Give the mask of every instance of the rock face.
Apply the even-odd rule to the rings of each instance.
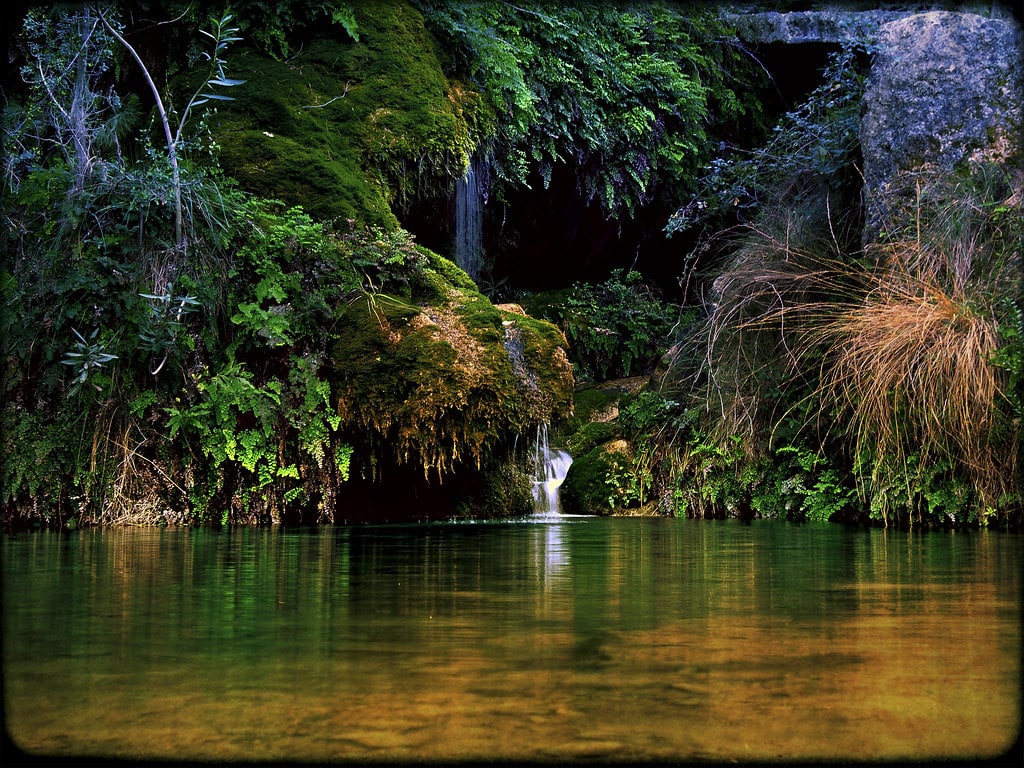
[[[914,15],[881,25],[878,38],[879,52],[870,74],[864,100],[861,136],[867,206],[866,241],[886,224],[891,195],[899,193],[898,173],[928,166],[951,169],[966,161],[1008,161],[1022,155],[1022,130],[1021,94],[1024,84],[1024,36],[1016,20],[985,18],[975,14],[938,11]]]
[[[767,43],[779,43],[791,45],[810,43],[836,43],[861,38],[874,38],[882,24],[908,16],[910,11],[858,11],[822,10],[811,11],[736,13],[727,12],[722,15],[733,27],[741,40],[762,44]]]

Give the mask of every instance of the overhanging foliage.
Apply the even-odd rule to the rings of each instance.
[[[678,201],[706,160],[716,127],[760,121],[760,102],[740,97],[756,73],[722,22],[709,11],[667,3],[522,2],[415,0],[431,30],[454,55],[454,68],[478,86],[497,119],[488,150],[493,156],[497,178],[506,183],[522,184],[535,168],[547,185],[555,164],[565,163],[576,167],[578,184],[588,201],[598,200],[609,215],[628,215],[657,197]]]

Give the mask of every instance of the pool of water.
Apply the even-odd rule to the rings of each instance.
[[[994,757],[1012,748],[1021,726],[1021,536],[1001,533],[914,533],[770,522],[556,518],[516,522],[260,529],[125,529],[8,535],[2,539],[4,716],[9,738],[29,755],[195,760],[317,761],[510,759],[515,760],[880,760]]]

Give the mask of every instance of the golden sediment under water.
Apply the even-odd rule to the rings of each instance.
[[[1021,536],[995,533],[904,533],[770,522],[547,518],[540,522],[338,527],[317,529],[119,530],[8,536],[3,541],[4,723],[14,744],[29,755],[190,760],[400,761],[409,760],[882,760],[991,758],[1011,750],[1021,728]]]

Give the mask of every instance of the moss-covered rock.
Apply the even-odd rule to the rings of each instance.
[[[352,41],[338,28],[332,37],[316,38],[284,62],[248,50],[231,55],[231,75],[246,80],[220,109],[215,134],[221,147],[220,160],[226,171],[251,192],[302,207],[317,220],[354,219],[363,224],[397,227],[393,209],[411,198],[444,194],[464,171],[475,142],[481,101],[478,94],[458,82],[450,82],[442,72],[438,51],[417,10],[401,0],[354,4],[360,40]]]
[[[627,441],[618,439],[596,446],[580,457],[575,457],[560,490],[563,508],[566,512],[574,514],[607,515],[612,513],[613,509],[609,499],[613,491],[609,486],[608,479],[619,467],[627,466],[632,463],[633,453],[632,448]]]
[[[581,428],[592,422],[606,423],[611,421],[618,415],[618,404],[622,393],[612,389],[593,386],[580,388],[574,395],[575,409],[573,427],[577,429]]]
[[[619,429],[616,423],[610,422],[587,422],[566,439],[566,447],[572,456],[583,456],[594,448],[619,437]]]
[[[573,373],[565,353],[566,339],[556,327],[511,309],[494,307],[454,265],[433,253],[421,285],[413,288],[412,297],[430,295],[431,302],[367,293],[338,310],[335,331],[339,337],[332,350],[332,381],[344,430],[362,447],[363,474],[375,474],[377,462],[419,467],[424,475],[446,480],[463,470],[478,471],[498,460],[518,436],[541,422],[557,423],[572,414]]]

